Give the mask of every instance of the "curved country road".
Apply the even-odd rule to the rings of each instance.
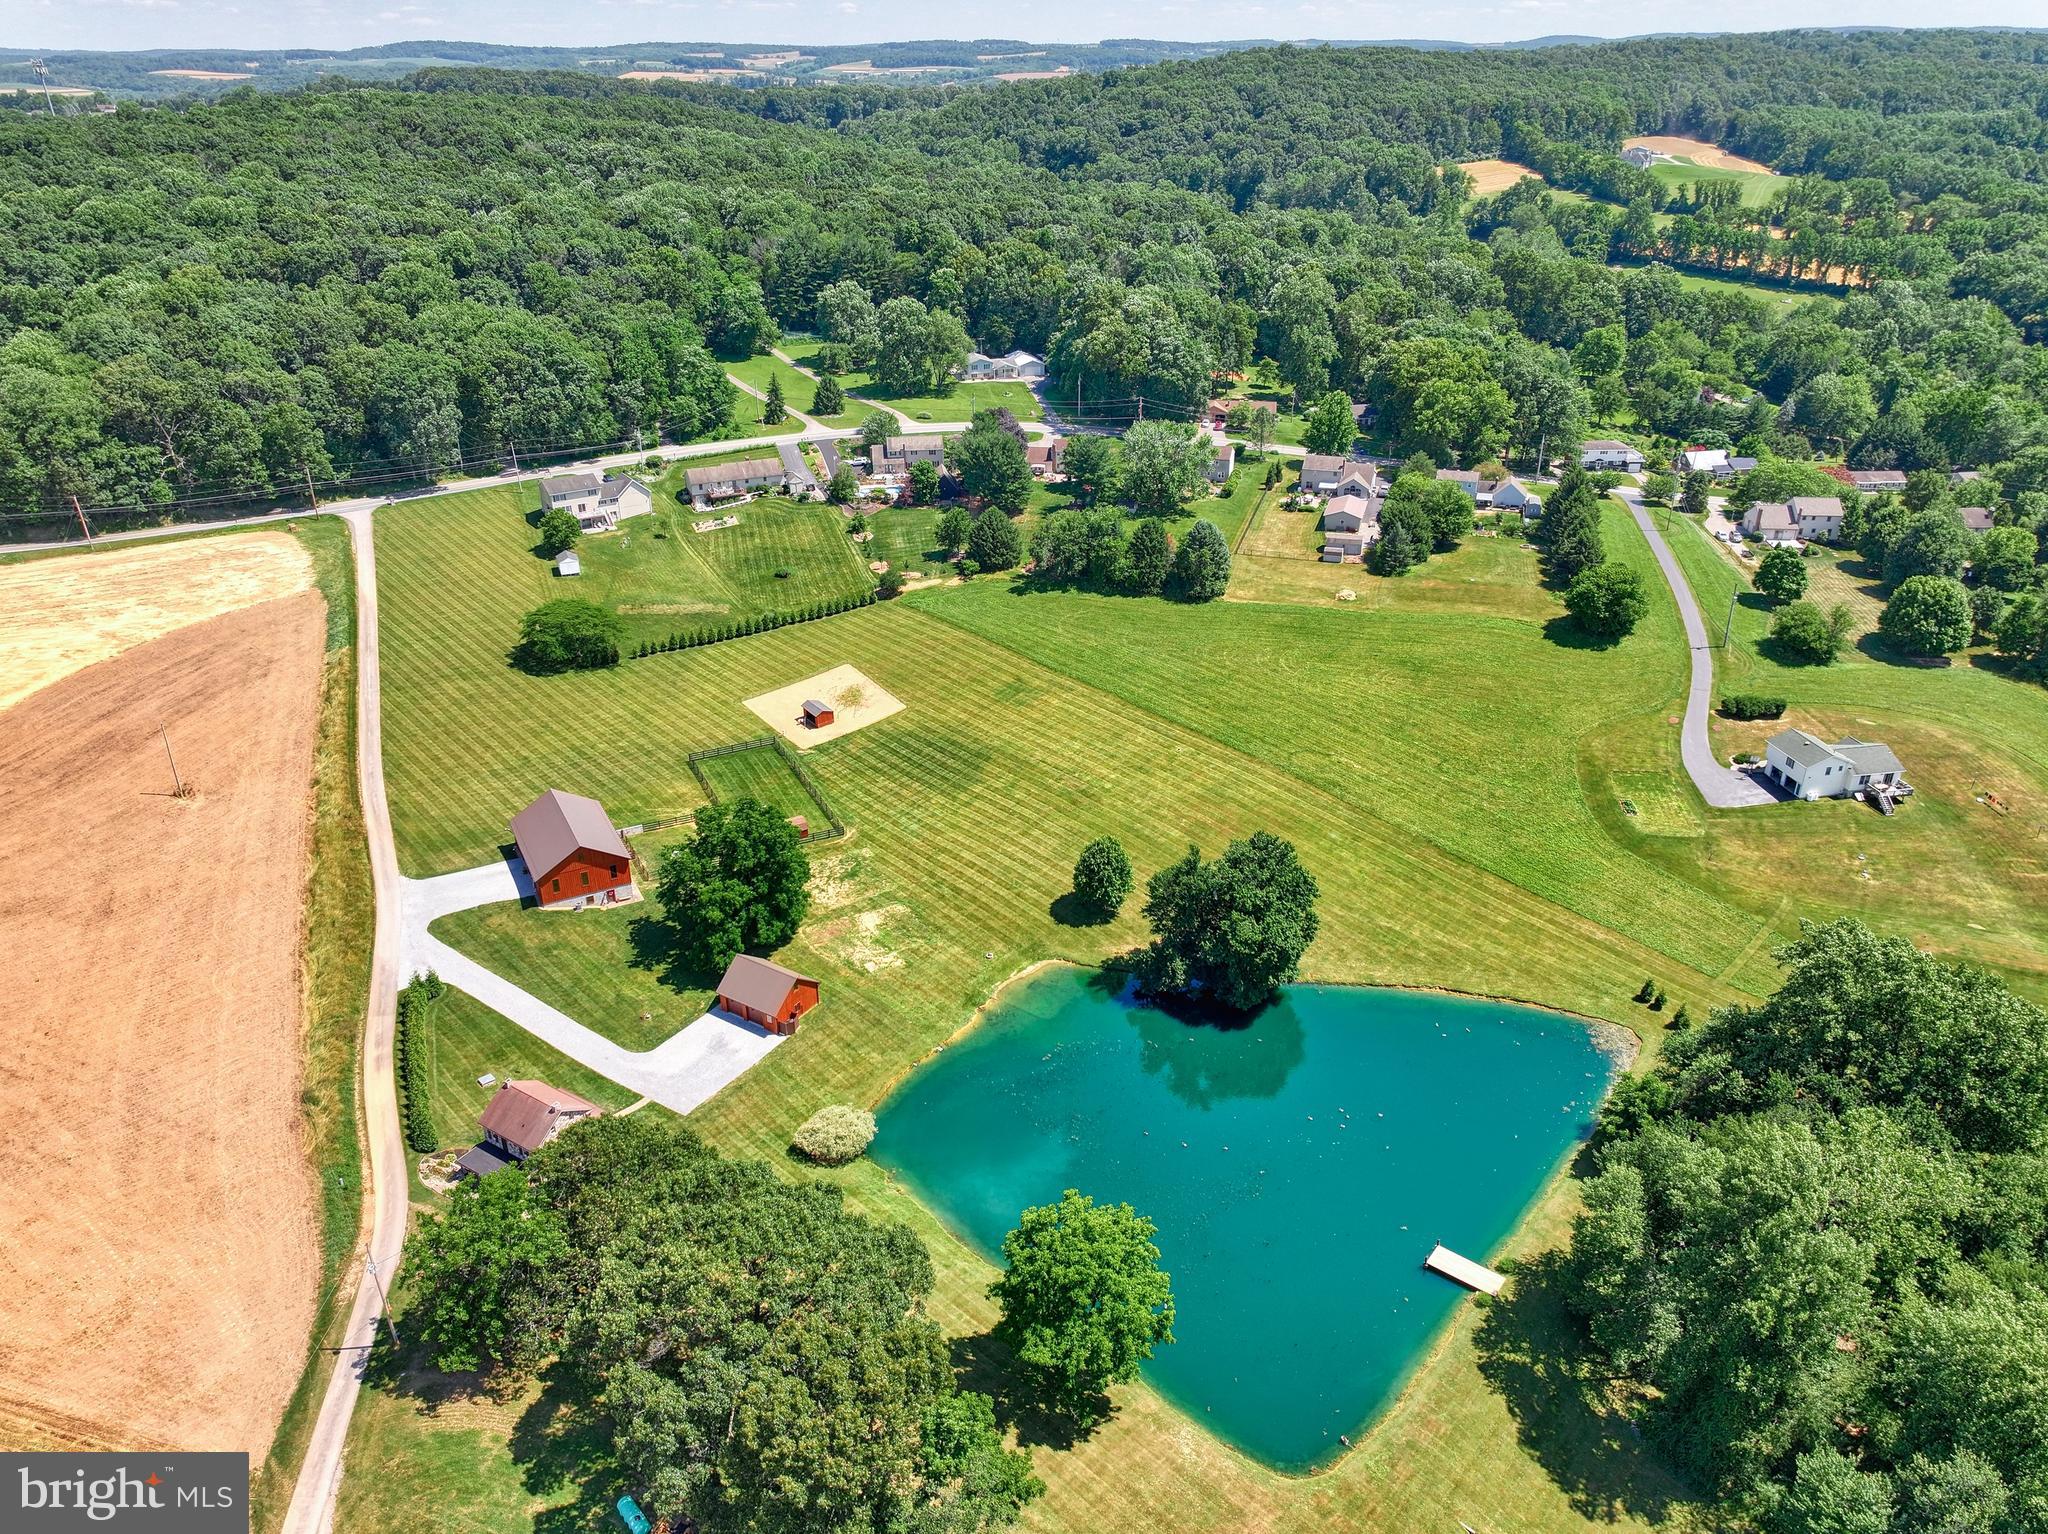
[[[1775,803],[1778,797],[1752,777],[1717,760],[1709,738],[1708,713],[1713,697],[1712,647],[1699,607],[1672,553],[1637,493],[1617,491],[1648,541],[1677,604],[1690,652],[1691,674],[1681,739],[1681,756],[1685,768],[1709,807],[1736,808]]]
[[[371,507],[366,505],[341,513],[349,529],[354,560],[357,612],[357,770],[376,902],[369,998],[361,1051],[361,1092],[369,1167],[368,1253],[377,1277],[360,1270],[340,1356],[328,1383],[284,1520],[284,1534],[325,1534],[331,1529],[348,1427],[361,1385],[361,1373],[383,1313],[383,1300],[404,1243],[409,1205],[409,1177],[396,1100],[393,1050],[399,950],[399,872],[382,771],[377,589]]]

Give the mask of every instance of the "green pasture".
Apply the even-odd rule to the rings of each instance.
[[[772,740],[750,749],[701,758],[692,765],[712,800],[726,803],[741,798],[752,798],[787,816],[804,816],[814,833],[826,831],[830,812],[804,784],[782,748]]]
[[[894,408],[918,422],[967,422],[976,411],[1007,407],[1019,421],[1039,421],[1043,414],[1031,386],[1017,381],[959,382],[945,395],[886,395],[875,386],[869,371],[855,370],[837,376],[851,408],[853,425],[867,413],[852,403],[854,397]],[[788,348],[788,355],[803,366],[813,368],[820,343],[797,343]],[[808,383],[801,398],[810,399]]]
[[[764,392],[768,390],[771,379],[779,379],[786,405],[829,427],[856,427],[867,411],[856,403],[850,403],[848,408],[836,414],[824,416],[815,415],[809,409],[817,383],[773,356],[759,355],[725,366],[729,375]],[[750,400],[758,409],[763,402]]]

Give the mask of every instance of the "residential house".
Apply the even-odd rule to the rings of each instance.
[[[1731,478],[1735,471],[1728,452],[1723,449],[1692,447],[1682,451],[1676,456],[1675,465],[1679,473],[1705,472],[1717,479]]]
[[[1621,152],[1621,158],[1630,165],[1638,169],[1646,169],[1657,160],[1656,152],[1645,146],[1638,145],[1625,147]]]
[[[1864,493],[1890,492],[1904,492],[1907,482],[1907,476],[1903,470],[1893,469],[1847,471],[1849,483]]]
[[[1227,440],[1218,443],[1215,454],[1205,473],[1211,483],[1221,484],[1228,480],[1236,466],[1236,444]]]
[[[1540,515],[1542,508],[1542,499],[1532,488],[1519,478],[1512,476],[1499,482],[1494,488],[1490,500],[1496,509],[1515,510],[1529,516]]]
[[[1641,472],[1645,464],[1644,454],[1638,449],[1626,443],[1608,439],[1598,439],[1582,443],[1579,462],[1582,468],[1595,471]]]
[[[944,461],[944,438],[937,434],[920,434],[909,436],[894,436],[887,438],[870,451],[871,472],[878,476],[906,474],[913,464],[921,462],[942,466]]]
[[[802,495],[819,489],[818,483],[798,443],[786,442],[778,445],[778,457],[784,472],[784,484],[794,494]]]
[[[1267,432],[1269,440],[1277,417],[1278,409],[1274,402],[1265,400],[1225,399],[1214,399],[1209,402],[1207,412],[1211,428],[1220,432],[1226,428],[1228,416],[1232,409],[1247,405],[1268,415]]]
[[[1759,502],[1754,504],[1744,513],[1741,526],[1744,533],[1761,539],[1768,546],[1797,546],[1799,538],[1799,520],[1792,507],[1786,503]]]
[[[1492,506],[1496,481],[1484,478],[1474,471],[1458,469],[1439,469],[1435,475],[1436,481],[1455,484],[1479,507]]]
[[[611,904],[636,898],[630,853],[598,800],[548,789],[511,820],[512,837],[541,907],[575,910],[590,904]]]
[[[533,1078],[502,1082],[479,1119],[484,1139],[456,1161],[457,1170],[479,1177],[523,1161],[575,1122],[598,1115],[602,1110],[586,1099]]]
[[[765,959],[743,954],[734,957],[717,987],[716,1008],[779,1034],[794,1034],[800,1017],[820,1002],[820,982]]]
[[[1841,535],[1845,508],[1840,499],[1832,496],[1795,496],[1787,503],[1796,521],[1799,538],[1809,541],[1837,542]]]
[[[1755,457],[1745,456],[1731,456],[1729,460],[1729,467],[1733,474],[1739,475],[1755,470],[1758,465],[1758,461]]]
[[[1321,514],[1318,528],[1325,535],[1321,551],[1323,562],[1359,562],[1380,534],[1378,501],[1369,494],[1346,493],[1332,497]]]
[[[1343,456],[1332,454],[1306,454],[1301,462],[1299,488],[1305,493],[1327,495],[1334,493],[1337,483],[1351,461]]]
[[[1374,462],[1347,461],[1330,492],[1332,496],[1361,496],[1370,498],[1379,495],[1379,466]]]
[[[1904,788],[1903,769],[1897,757],[1882,744],[1862,742],[1850,736],[1831,745],[1804,731],[1791,727],[1769,738],[1763,775],[1801,800],[1844,797],[1871,788]]]
[[[652,512],[652,491],[642,482],[629,476],[600,476],[594,473],[580,472],[544,477],[541,484],[545,510],[568,509],[575,517],[584,532],[609,531],[626,519]]]
[[[786,469],[779,457],[758,458],[688,469],[686,473],[686,489],[692,501],[698,503],[729,498],[765,488],[779,488],[786,484]]]
[[[1065,438],[1055,435],[1033,440],[1026,445],[1027,464],[1035,476],[1041,479],[1050,479],[1060,476],[1066,442]]]
[[[1980,533],[1990,530],[1994,525],[1994,515],[1990,509],[1976,506],[1965,506],[1958,509],[1966,527],[1973,532]]]
[[[1031,381],[1043,379],[1047,373],[1042,360],[1030,352],[1018,349],[999,357],[993,357],[976,351],[970,352],[961,371],[966,381],[1024,380]]]

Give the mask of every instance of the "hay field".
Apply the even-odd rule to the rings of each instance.
[[[1709,142],[1688,137],[1668,135],[1633,136],[1623,141],[1623,148],[1646,148],[1655,153],[1674,157],[1704,168],[1762,175],[1775,175],[1771,168],[1757,161],[1732,154]]]
[[[88,666],[188,625],[273,598],[306,591],[312,586],[312,561],[303,544],[285,532],[260,532],[98,552],[87,558],[38,559],[0,566],[0,710]]]
[[[196,624],[50,685],[0,715],[0,778],[16,789],[0,801],[0,864],[18,872],[0,890],[0,986],[13,1001],[0,1043],[0,1100],[7,1104],[10,1132],[0,1140],[0,1278],[9,1320],[0,1342],[0,1441],[247,1450],[260,1464],[304,1364],[320,1278],[320,1199],[307,1166],[301,1113],[302,911],[310,863],[310,793],[323,665],[325,604],[309,591]],[[157,721],[166,720],[195,799],[173,799]],[[55,561],[80,580],[92,578],[91,559]]]
[[[1501,159],[1484,159],[1460,164],[1472,183],[1472,196],[1490,196],[1507,189],[1526,176],[1540,180],[1544,179],[1538,172],[1524,165]]]

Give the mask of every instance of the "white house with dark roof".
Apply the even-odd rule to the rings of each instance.
[[[1897,469],[1846,471],[1850,482],[1855,488],[1866,493],[1890,492],[1903,492],[1908,484],[1905,471]]]
[[[1847,737],[1831,745],[1800,729],[1788,728],[1771,737],[1767,743],[1764,776],[1799,799],[1841,798],[1873,788],[1905,788],[1902,763],[1885,745]]]
[[[1632,445],[1611,439],[1595,439],[1581,444],[1579,459],[1581,467],[1593,471],[1641,472],[1646,462],[1644,454]]]

